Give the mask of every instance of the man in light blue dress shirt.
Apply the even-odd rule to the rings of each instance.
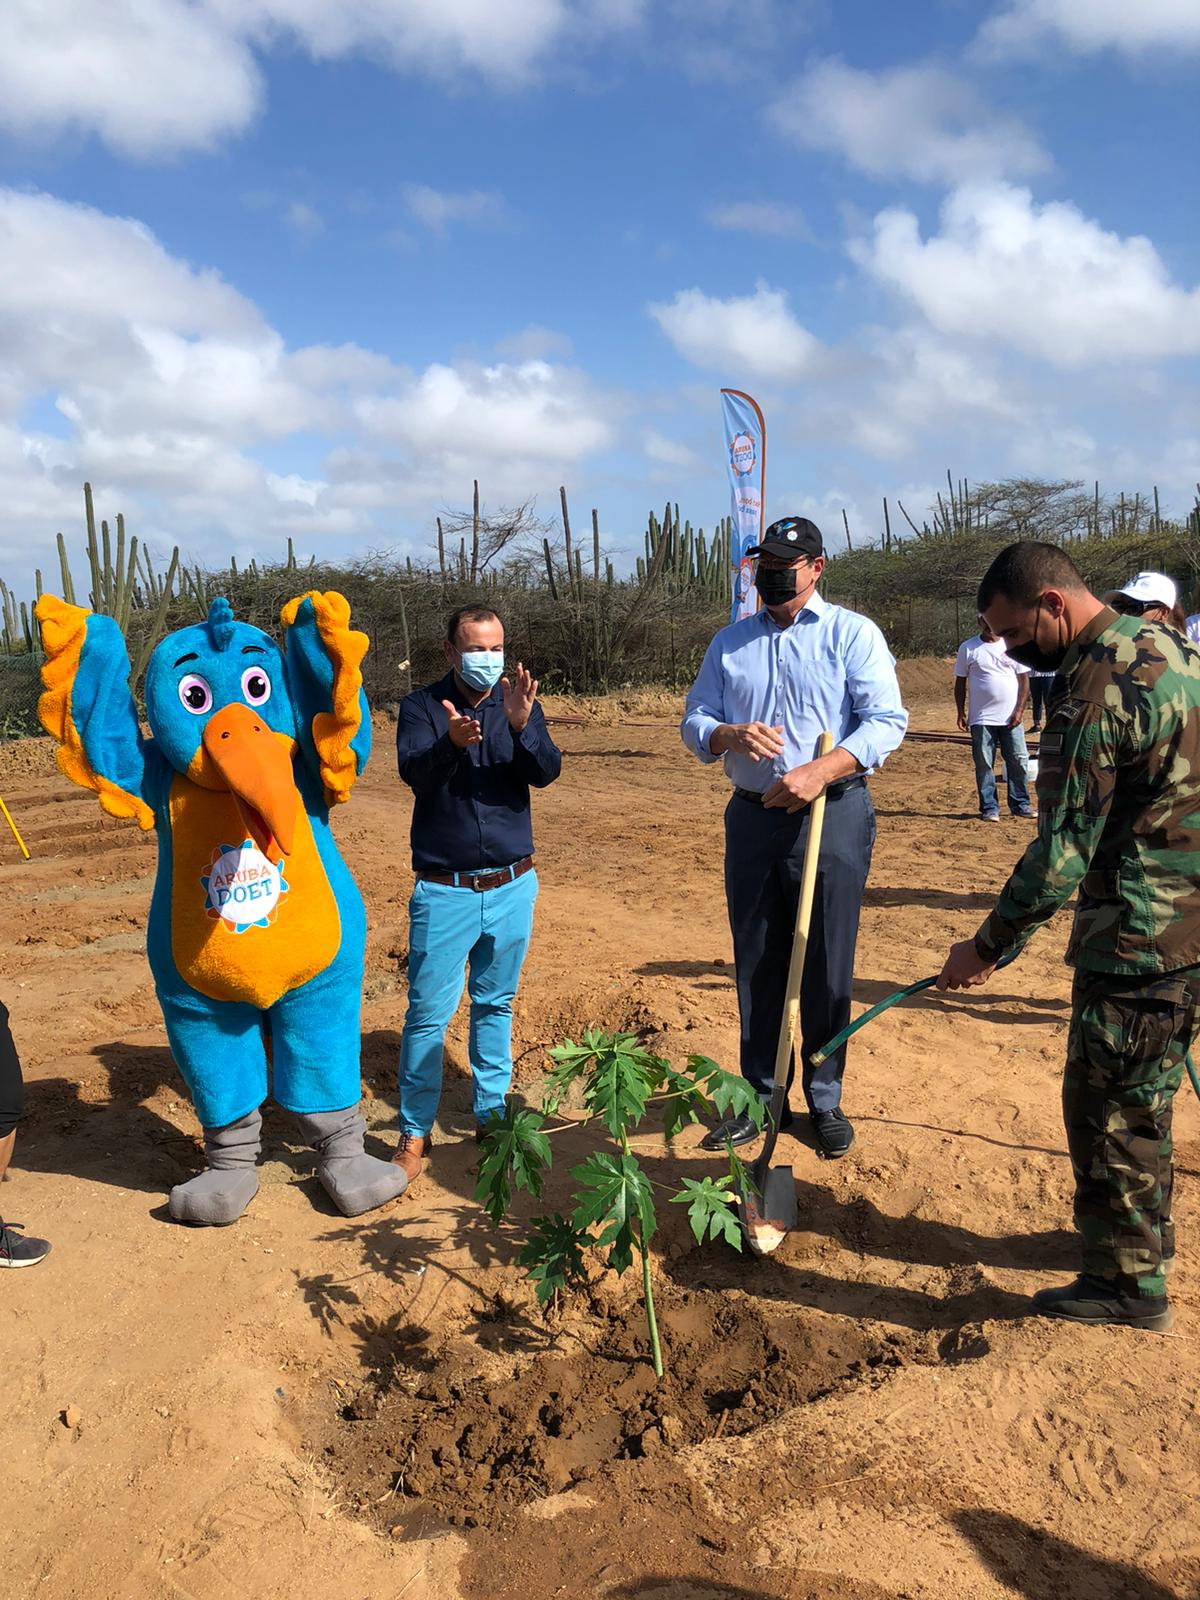
[[[754,551],[761,610],[720,630],[710,645],[688,698],[680,732],[687,747],[705,764],[721,757],[734,790],[725,813],[725,886],[733,943],[741,1028],[740,1071],[767,1099],[771,1091],[811,801],[824,791],[827,803],[813,915],[801,993],[802,1083],[817,1148],[830,1159],[846,1154],[855,1134],[840,1106],[845,1048],[812,1072],[808,1058],[848,1024],[860,908],[875,836],[875,817],[865,780],[901,742],[907,725],[892,657],[881,632],[868,618],[824,601],[816,591],[825,563],[821,531],[805,517],[775,521]],[[749,1117],[729,1118],[705,1138],[706,1148],[747,1143],[758,1135]],[[836,743],[830,755],[816,758],[818,738],[828,728]]]

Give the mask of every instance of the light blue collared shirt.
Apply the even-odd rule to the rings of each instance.
[[[681,733],[684,743],[705,764],[717,760],[708,743],[718,724],[758,722],[783,728],[784,750],[772,762],[730,752],[724,755],[725,772],[735,786],[762,792],[784,773],[815,758],[819,734],[827,728],[867,772],[877,769],[902,740],[909,719],[902,705],[893,659],[880,629],[866,617],[825,601],[816,591],[788,627],[779,627],[765,607],[716,633],[687,698]]]

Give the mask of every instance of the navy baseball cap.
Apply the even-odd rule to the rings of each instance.
[[[761,542],[747,551],[749,555],[767,554],[778,557],[795,559],[801,557],[811,559],[824,555],[823,539],[819,528],[809,519],[802,517],[786,517],[776,521],[767,528]]]

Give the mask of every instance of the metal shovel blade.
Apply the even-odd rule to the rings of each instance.
[[[751,1252],[760,1257],[773,1253],[782,1242],[787,1233],[795,1228],[798,1218],[797,1199],[793,1169],[789,1167],[776,1167],[768,1170],[762,1183],[760,1194],[746,1188],[741,1195],[739,1209],[744,1237]]]

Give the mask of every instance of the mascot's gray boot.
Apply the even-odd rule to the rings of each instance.
[[[261,1114],[257,1109],[238,1121],[221,1128],[204,1130],[205,1153],[209,1164],[208,1170],[170,1190],[169,1213],[175,1220],[195,1225],[227,1225],[239,1220],[259,1189],[256,1164],[260,1152]]]
[[[299,1116],[299,1121],[306,1141],[318,1151],[317,1175],[323,1187],[343,1215],[356,1216],[376,1208],[401,1195],[407,1186],[407,1174],[395,1163],[368,1155],[364,1150],[365,1121],[356,1106],[340,1111]]]

